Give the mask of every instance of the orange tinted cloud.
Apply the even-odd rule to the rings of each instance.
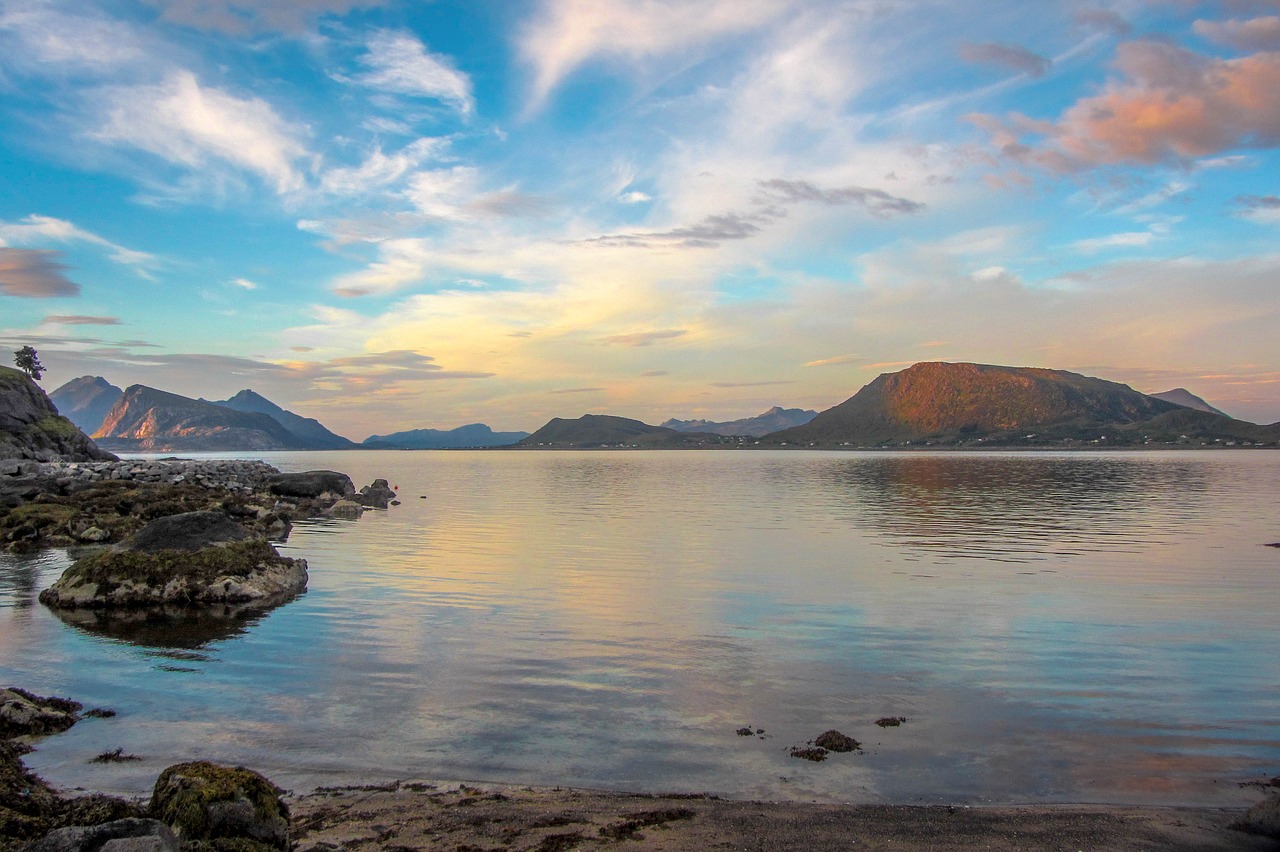
[[[974,116],[973,122],[992,132],[994,141],[1008,157],[1058,171],[1072,171],[1094,166],[1132,162],[1151,164],[1171,159],[1192,159],[1239,148],[1268,148],[1280,145],[1280,53],[1260,53],[1228,60],[1207,57],[1166,42],[1140,41],[1119,45],[1116,64],[1123,78],[1112,82],[1101,94],[1080,100],[1066,111],[1058,122],[1047,125],[1018,116],[1001,123],[988,116]],[[1022,138],[1029,133],[1043,136],[1041,145]]]

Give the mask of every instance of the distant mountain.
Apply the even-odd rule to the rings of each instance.
[[[758,437],[774,432],[808,423],[817,415],[817,411],[796,409],[786,409],[776,406],[761,414],[754,417],[722,422],[702,420],[686,420],[670,419],[659,425],[681,432],[700,432],[730,436],[751,436]]]
[[[1229,416],[1212,406],[1204,400],[1183,388],[1177,388],[1160,393],[1150,394],[1150,396],[1188,408],[1201,411],[1225,416]]]
[[[118,451],[151,452],[273,450],[307,449],[303,442],[270,416],[254,412],[242,412],[203,400],[197,400],[140,385],[133,385],[126,390],[93,436],[101,447]]]
[[[97,430],[108,413],[123,394],[122,390],[101,377],[84,376],[72,380],[50,393],[49,397],[60,413],[88,435]]]
[[[535,448],[581,448],[630,447],[651,449],[666,448],[685,448],[728,445],[737,443],[734,438],[704,433],[684,433],[668,428],[649,425],[636,420],[608,415],[585,415],[575,420],[554,418],[541,428],[518,443],[518,447]]]
[[[1120,445],[1175,442],[1280,441],[1280,430],[1244,423],[1219,414],[1196,411],[1134,391],[1126,385],[1064,371],[958,363],[928,362],[876,378],[850,399],[818,415],[810,423],[768,435],[761,443],[825,446],[887,446],[922,443],[1000,446],[1055,445],[1084,442]]]
[[[22,371],[0,366],[0,459],[24,459],[42,461],[64,460],[68,461],[113,460],[113,455],[100,449],[67,418],[60,414],[44,391]]]
[[[303,417],[281,407],[251,390],[245,388],[226,401],[213,401],[213,404],[241,412],[264,414],[276,421],[295,437],[302,448],[321,450],[348,449],[356,447],[355,443],[330,431],[314,418]]]
[[[487,425],[478,423],[465,425],[451,430],[420,429],[397,432],[385,436],[373,435],[364,440],[360,446],[370,448],[397,449],[447,449],[510,446],[529,436],[529,432],[495,432]]]

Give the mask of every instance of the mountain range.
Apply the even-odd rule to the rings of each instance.
[[[725,446],[736,444],[739,440],[732,437],[702,432],[683,432],[660,426],[654,426],[635,420],[616,416],[588,414],[576,419],[554,418],[541,428],[515,445],[522,448],[564,449],[577,448],[634,448],[659,449]]]
[[[807,423],[817,415],[816,410],[788,409],[776,406],[754,417],[724,422],[718,422],[703,420],[687,420],[669,419],[659,426],[682,432],[699,432],[730,436],[748,436],[757,437]]]
[[[373,434],[362,442],[361,447],[375,449],[450,449],[510,446],[529,436],[529,432],[495,432],[487,425],[478,423],[465,425],[451,430],[419,429],[398,432],[383,436]]]

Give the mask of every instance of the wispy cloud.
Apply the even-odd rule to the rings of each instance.
[[[1225,21],[1197,20],[1192,27],[1195,33],[1211,41],[1242,50],[1257,51],[1270,51],[1280,49],[1280,17],[1275,15],[1243,20],[1234,19]]]
[[[958,51],[960,57],[968,62],[998,65],[1036,78],[1043,77],[1053,64],[1048,58],[1036,54],[1021,46],[995,43],[966,43],[961,45]]]
[[[118,317],[104,316],[78,315],[48,315],[43,320],[43,324],[74,325],[118,325],[123,324]]]
[[[804,367],[814,367],[861,363],[866,360],[863,356],[851,354],[837,356],[810,361],[803,364]]]
[[[64,272],[68,267],[60,261],[61,253],[57,251],[8,248],[0,248],[0,294],[28,298],[51,298],[77,296],[80,292],[80,286],[66,277]]]
[[[377,30],[369,37],[366,44],[367,52],[360,60],[368,70],[353,77],[354,82],[366,87],[396,94],[434,99],[448,104],[464,116],[472,115],[475,107],[470,77],[454,68],[448,57],[431,53],[421,41],[411,33],[391,30]]]
[[[264,3],[259,0],[146,0],[147,4],[161,10],[161,16],[166,21],[202,30],[238,35],[273,31],[290,32],[300,31],[322,16],[333,14],[341,15],[357,9],[366,9],[386,5],[387,0],[274,0]]]
[[[267,102],[259,98],[241,98],[218,88],[202,86],[191,71],[182,70],[172,73],[164,82],[154,85],[110,87],[100,92],[104,115],[98,128],[91,134],[95,140],[116,145],[127,145],[151,153],[173,164],[199,171],[228,167],[257,176],[279,194],[301,190],[305,184],[303,165],[310,155],[300,140],[301,132],[281,118]]]
[[[64,242],[80,241],[106,249],[113,260],[119,263],[138,266],[154,265],[158,260],[153,254],[126,248],[99,235],[85,230],[68,221],[32,213],[18,222],[0,222],[0,245],[31,245],[49,241]]]
[[[667,329],[653,331],[639,332],[609,336],[601,339],[601,342],[607,345],[619,345],[633,347],[647,347],[661,341],[682,337],[688,334],[687,329]]]

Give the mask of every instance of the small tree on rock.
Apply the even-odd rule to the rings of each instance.
[[[15,359],[15,365],[34,380],[39,381],[45,369],[39,361],[37,352],[33,347],[26,345],[14,351]]]

